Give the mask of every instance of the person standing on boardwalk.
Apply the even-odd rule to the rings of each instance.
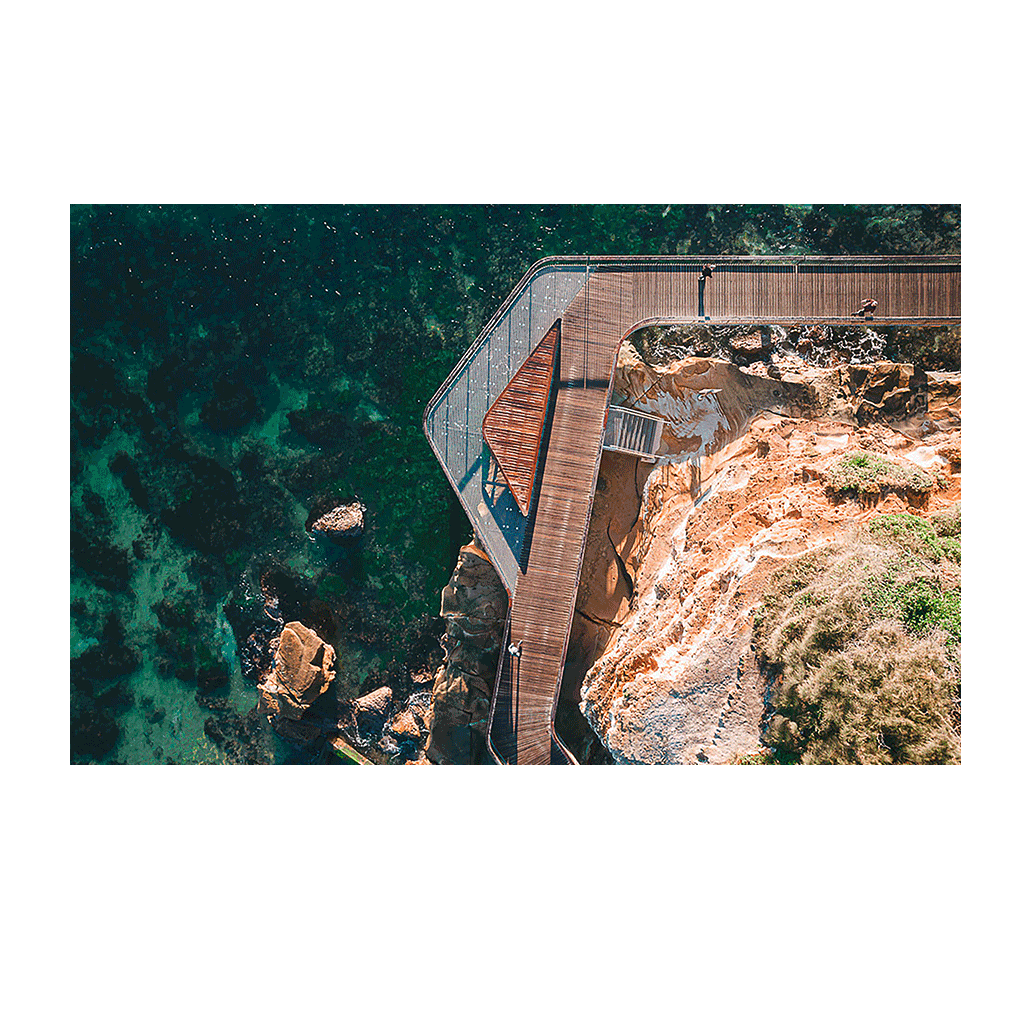
[[[708,264],[703,264],[698,280],[698,316],[705,319],[704,299],[705,283],[707,278],[713,276],[713,268]]]
[[[878,305],[876,300],[872,298],[867,298],[862,301],[862,306],[860,310],[850,315],[854,317],[860,316],[872,317]]]

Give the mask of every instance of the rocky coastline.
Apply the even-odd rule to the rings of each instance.
[[[960,209],[952,205],[739,207],[308,207],[245,205],[73,205],[71,213],[70,760],[75,764],[396,762],[481,760],[480,717],[490,680],[488,635],[472,607],[440,608],[440,598],[471,529],[424,439],[420,423],[427,399],[533,259],[543,253],[603,253],[616,238],[621,251],[647,254],[701,252],[958,253]],[[839,365],[913,365],[913,379],[863,387],[854,419],[888,417],[903,388],[927,395],[932,376],[959,371],[959,333],[895,331],[875,323],[845,331],[751,326],[745,331],[654,329],[639,339],[639,353],[654,367],[688,356],[728,362],[793,391],[791,359],[831,374]],[[297,623],[334,651],[331,680],[296,719],[258,710],[261,684],[274,672],[284,629]],[[632,468],[625,519],[599,524],[589,557],[639,600],[629,546],[647,473]],[[557,710],[558,729],[582,762],[613,760],[579,706],[581,682],[597,654],[585,647],[571,657]],[[616,588],[602,611],[586,605],[574,632],[603,631],[618,618]],[[600,480],[615,492],[623,474],[606,456]]]
[[[613,384],[618,402],[665,418],[663,444],[654,465],[620,453],[603,454],[557,717],[559,731],[583,763],[766,763],[774,753],[769,683],[774,674],[754,640],[755,626],[776,574],[799,558],[834,546],[845,549],[883,517],[960,516],[960,386],[958,330],[923,330],[921,341],[929,356],[920,363],[885,360],[856,363],[878,346],[879,330],[806,331],[807,347],[779,329],[743,327],[713,333],[680,333],[675,345],[666,332],[656,347],[642,332],[622,347]],[[449,616],[447,659],[439,669],[433,694],[433,714],[466,733],[459,745],[429,747],[429,758],[449,763],[483,760],[483,740],[469,746],[467,728],[486,715],[502,629],[505,594],[476,547],[465,548],[443,600],[443,614]],[[888,474],[854,484],[837,470],[852,461],[888,469]],[[954,741],[943,755],[958,754],[959,696],[951,700]],[[901,341],[913,349],[917,340],[905,329]],[[959,681],[959,655],[947,674]]]

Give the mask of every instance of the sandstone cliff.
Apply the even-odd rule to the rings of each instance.
[[[959,760],[959,703],[951,703],[949,678],[959,680],[959,648],[938,633],[903,651],[903,625],[888,620],[858,655],[878,654],[892,701],[907,686],[943,705],[919,728],[898,707],[890,713],[898,744],[890,744],[888,725],[833,751],[814,738],[803,702],[804,682],[767,664],[771,656],[803,663],[765,624],[774,646],[754,632],[782,573],[804,554],[876,558],[866,532],[882,515],[951,516],[960,499],[960,373],[893,361],[844,363],[860,353],[840,352],[840,339],[811,331],[794,350],[779,349],[769,332],[731,333],[711,351],[724,357],[663,353],[626,343],[618,357],[613,401],[666,419],[661,448],[654,464],[617,452],[602,456],[557,717],[562,737],[581,762],[746,762],[810,743],[806,759],[923,760]],[[437,763],[483,762],[488,709],[507,607],[506,592],[481,549],[466,545],[442,600],[446,660],[436,675],[428,717],[428,758]],[[959,590],[959,567],[947,562],[932,581]],[[807,594],[786,599],[802,606],[821,586],[806,580]],[[920,585],[908,575],[899,586]]]
[[[774,572],[796,556],[851,539],[878,514],[914,511],[921,517],[952,508],[960,499],[960,373],[925,372],[897,363],[814,368],[795,357],[776,357],[743,369],[726,361],[689,357],[651,366],[627,343],[619,358],[614,389],[622,403],[666,418],[662,449],[656,465],[618,454],[603,455],[569,655],[568,675],[585,675],[580,709],[616,762],[725,762],[765,751],[768,681],[753,644],[754,614],[760,609]],[[889,469],[880,482],[848,477],[866,467]]]
[[[483,551],[472,543],[462,548],[453,576],[443,592],[440,613],[446,620],[446,632],[442,642],[446,660],[438,670],[433,688],[428,719],[429,737],[426,750],[429,760],[438,763],[476,763],[487,759],[485,740],[490,702],[508,606],[507,594],[497,574]]]

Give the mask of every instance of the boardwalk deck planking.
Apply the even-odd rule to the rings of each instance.
[[[894,258],[554,258],[532,269],[442,386],[426,411],[425,432],[512,597],[507,640],[521,645],[519,654],[502,651],[490,715],[489,742],[495,759],[508,763],[574,763],[553,730],[556,700],[563,671],[599,465],[614,362],[622,340],[640,325],[655,323],[851,324],[865,297],[878,300],[875,323],[955,325],[960,319],[960,261],[955,257]],[[537,456],[542,471],[531,521],[525,500],[539,472],[531,452],[540,434],[537,418],[529,417],[522,431],[516,424],[516,404],[501,405],[491,428],[501,428],[514,459],[515,498],[523,523],[508,512],[502,517],[478,499],[482,432],[491,429],[483,402],[506,388],[491,372],[493,347],[508,384],[536,347],[550,344],[559,330],[559,377],[546,449]],[[524,400],[535,409],[544,379],[533,372]],[[714,275],[701,285],[699,275],[704,263],[714,266]],[[515,349],[522,355],[517,368],[512,365]],[[536,363],[545,365],[545,350]]]

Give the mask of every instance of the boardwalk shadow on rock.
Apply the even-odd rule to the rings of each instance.
[[[541,262],[526,275],[437,393],[425,412],[425,432],[512,598],[508,636],[522,647],[515,656],[502,649],[490,719],[489,743],[495,759],[510,763],[552,763],[556,755],[574,762],[553,731],[556,700],[564,664],[600,458],[614,362],[622,341],[635,329],[650,324],[685,324],[700,321],[698,280],[704,263],[712,264],[715,272],[703,289],[704,319],[726,323],[860,323],[854,314],[869,296],[878,299],[877,321],[901,324],[955,324],[960,318],[960,258],[721,258],[561,258]],[[468,462],[484,437],[487,413],[519,370],[560,321],[559,381],[546,440],[538,431],[538,417],[529,417],[519,433],[513,406],[503,415],[508,449],[517,455],[507,468],[524,500],[531,466],[533,483],[538,477],[538,497],[504,527],[481,499],[488,461]],[[530,517],[534,517],[526,563],[524,546]],[[538,436],[535,461],[527,442]]]

